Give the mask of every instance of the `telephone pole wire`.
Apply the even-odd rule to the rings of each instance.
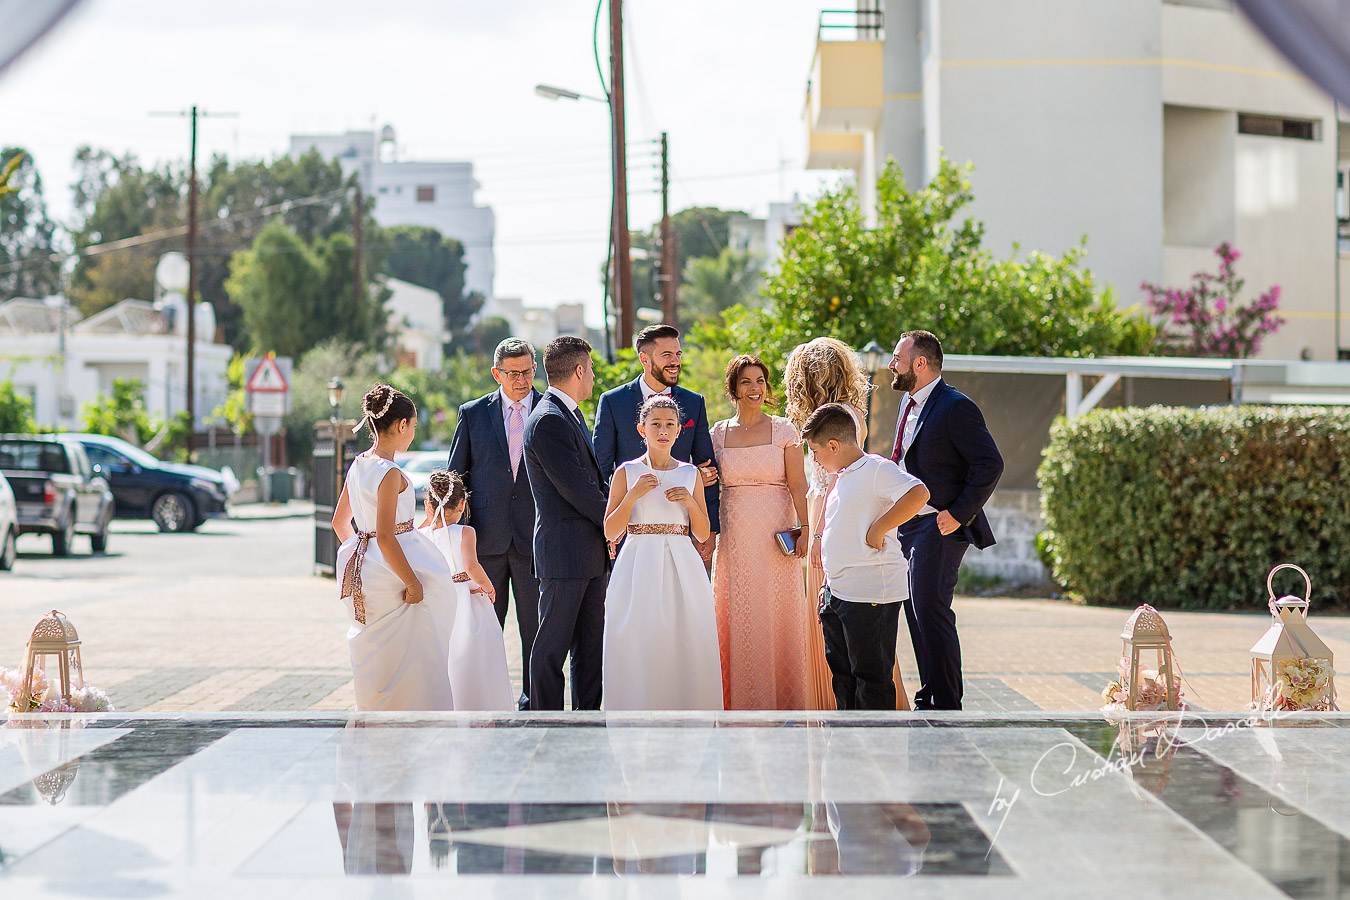
[[[196,339],[195,327],[198,221],[198,187],[196,173],[197,123],[198,117],[237,117],[238,113],[208,113],[194,105],[188,111],[170,112],[151,112],[151,116],[186,117],[190,119],[190,145],[187,238],[186,253],[189,265],[186,293],[186,409],[188,416],[188,429],[186,437],[186,449],[190,462],[194,451],[194,441],[197,424],[196,415],[195,343]]]

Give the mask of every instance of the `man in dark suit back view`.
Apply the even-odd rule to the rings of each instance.
[[[916,656],[921,685],[914,698],[914,709],[960,709],[963,691],[960,648],[952,602],[961,562],[970,545],[983,549],[996,543],[983,509],[1003,472],[1003,460],[975,402],[941,380],[943,353],[937,337],[924,330],[902,334],[889,366],[895,390],[904,392],[891,458],[910,474],[920,479],[930,492],[930,501],[917,515],[899,527],[899,538],[910,567],[910,598],[904,608]]]
[[[496,347],[492,372],[500,390],[460,406],[447,467],[462,474],[468,492],[469,521],[476,531],[478,559],[492,583],[496,597],[494,605],[499,622],[504,628],[511,595],[515,597],[517,622],[522,646],[523,678],[519,709],[528,709],[531,652],[538,625],[539,584],[533,566],[534,501],[524,460],[524,430],[526,422],[542,395],[532,387],[535,374],[534,347],[519,338],[507,338]]]
[[[535,571],[540,580],[540,621],[531,656],[530,709],[535,710],[561,710],[563,706],[563,662],[571,652],[572,709],[599,710],[602,698],[602,665],[606,576],[609,564],[603,525],[608,500],[605,479],[596,460],[591,435],[578,404],[591,396],[594,380],[590,345],[579,337],[559,336],[546,346],[543,360],[549,387],[525,425],[525,459],[535,503],[534,550]]]

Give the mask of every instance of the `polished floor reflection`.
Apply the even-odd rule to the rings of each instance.
[[[1013,713],[999,717],[817,714],[666,715],[218,716],[13,717],[0,731],[0,897],[193,896],[314,897],[443,895],[452,880],[457,895],[498,897],[686,893],[694,883],[716,884],[716,895],[841,896],[1115,896],[1122,890],[1174,897],[1334,897],[1350,893],[1350,756],[1344,752],[1350,719],[1337,714],[1259,722],[1233,717],[1109,720],[1093,717]]]

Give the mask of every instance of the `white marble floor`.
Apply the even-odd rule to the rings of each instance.
[[[14,717],[0,731],[0,897],[299,897],[538,896],[736,896],[1107,897],[1333,897],[1350,891],[1350,716],[1316,716],[1254,725],[1238,718],[1108,721],[1100,716],[1030,714],[917,716],[828,714],[572,714],[534,715],[315,715]]]

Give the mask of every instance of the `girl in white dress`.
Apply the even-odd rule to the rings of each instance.
[[[387,385],[377,385],[364,396],[361,426],[369,426],[374,446],[353,460],[331,523],[338,539],[337,568],[343,572],[341,595],[352,621],[347,638],[358,711],[383,710],[450,710],[454,708],[447,656],[456,607],[449,564],[430,539],[413,527],[416,504],[412,487],[393,461],[394,454],[406,450],[415,436],[416,408],[407,396]]]
[[[613,475],[605,523],[606,538],[614,542],[627,533],[607,585],[603,647],[603,696],[606,710],[723,709],[720,656],[712,590],[705,567],[689,536],[706,541],[711,530],[697,468],[671,458],[671,449],[681,429],[678,405],[667,395],[649,397],[638,414],[638,428],[648,448],[643,457],[622,464]]]
[[[449,672],[456,710],[488,710],[507,711],[515,709],[502,629],[494,611],[495,590],[476,557],[476,536],[473,528],[456,524],[462,516],[467,498],[463,482],[457,472],[441,470],[431,474],[426,496],[426,519],[418,529],[430,538],[450,565],[456,597],[456,611],[449,647]]]

